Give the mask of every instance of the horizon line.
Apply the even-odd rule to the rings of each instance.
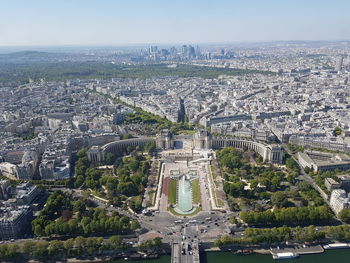
[[[182,45],[186,44],[201,45],[234,44],[249,44],[283,42],[350,42],[350,39],[330,39],[308,40],[304,40],[296,39],[294,40],[250,40],[219,42],[221,41],[215,42],[216,41],[210,42],[195,42],[191,41],[185,42],[148,42],[132,43],[100,44],[59,44],[28,44],[2,45],[0,43],[0,48],[7,48],[38,47],[99,47],[130,46],[134,46],[157,45]]]

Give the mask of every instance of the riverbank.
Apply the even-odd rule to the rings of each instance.
[[[316,245],[314,246],[302,246],[296,247],[276,248],[272,248],[270,251],[272,255],[276,255],[279,253],[287,253],[289,252],[297,255],[301,255],[316,254],[324,253],[324,248],[320,245]]]
[[[275,263],[280,261],[274,260],[270,254],[261,254],[239,255],[235,254],[232,252],[203,252],[200,257],[201,263],[218,263],[216,262],[225,263],[262,263]],[[348,263],[350,256],[350,249],[340,249],[338,250],[327,250],[321,254],[315,254],[303,255],[297,258],[293,259],[288,259],[282,261],[287,263],[327,263],[331,262],[342,263]]]
[[[234,248],[225,249],[221,249],[218,247],[213,247],[205,249],[204,248],[204,252],[231,252],[237,254],[249,254],[274,255],[278,253],[282,253],[289,252],[295,253],[299,255],[312,254],[317,254],[322,253],[324,252],[324,248],[320,245],[315,245],[311,246],[303,246],[285,247],[281,248],[281,247],[272,248],[268,249],[262,248],[248,248],[250,247],[240,249]]]

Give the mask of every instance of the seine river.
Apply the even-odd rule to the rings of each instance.
[[[239,256],[229,252],[213,252],[205,253],[201,255],[201,263],[270,263],[274,262],[293,263],[328,263],[332,262],[337,263],[350,263],[350,249],[338,250],[329,250],[322,254],[307,255],[303,255],[296,259],[284,260],[273,260],[271,255],[256,255],[258,254]],[[137,263],[170,263],[170,256],[161,256],[159,259],[153,260],[131,261]],[[122,260],[118,260],[114,263],[127,262]]]

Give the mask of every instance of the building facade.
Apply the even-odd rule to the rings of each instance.
[[[337,214],[343,209],[348,208],[350,208],[350,199],[348,194],[342,189],[336,189],[332,191],[330,199],[330,205],[334,212]]]
[[[251,150],[257,153],[262,157],[264,162],[277,163],[283,163],[284,154],[283,150],[280,146],[267,144],[260,142],[239,138],[219,137],[213,137],[208,131],[202,130],[198,130],[192,137],[192,144],[194,149],[218,149],[226,147],[232,147],[244,150]],[[157,148],[165,150],[168,149],[173,149],[175,145],[178,138],[167,131],[164,131],[157,136],[156,141]]]
[[[334,153],[327,153],[315,151],[306,151],[302,152],[298,152],[297,156],[299,162],[303,168],[307,167],[316,171],[331,171],[336,169],[345,171],[350,169],[350,158],[344,154]]]
[[[108,143],[100,147],[94,147],[90,148],[87,154],[89,160],[94,163],[102,163],[105,159],[105,157],[107,153],[111,153],[115,156],[120,156],[126,151],[128,147],[130,147],[134,148],[138,146],[142,147],[148,143],[154,143],[156,139],[152,138],[144,137],[146,138],[135,138],[122,140],[118,140],[114,142]]]
[[[5,240],[14,239],[23,237],[27,233],[28,233],[31,226],[32,216],[33,218],[32,212],[28,206],[19,206],[14,209],[11,207],[0,207],[0,239]]]

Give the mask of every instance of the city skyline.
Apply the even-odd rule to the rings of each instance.
[[[0,20],[0,46],[18,46],[105,45],[145,44],[149,43],[160,44],[171,43],[175,44],[188,43],[223,43],[281,41],[298,40],[350,40],[350,30],[346,26],[350,21],[346,13],[350,6],[347,1],[340,0],[334,1],[330,5],[329,1],[286,1],[282,3],[272,0],[261,2],[256,0],[244,1],[194,1],[186,2],[181,0],[169,3],[157,0],[144,2],[140,1],[131,1],[125,2],[105,0],[97,2],[93,1],[52,1],[48,3],[42,0],[30,1],[17,0],[2,4],[2,10]]]

